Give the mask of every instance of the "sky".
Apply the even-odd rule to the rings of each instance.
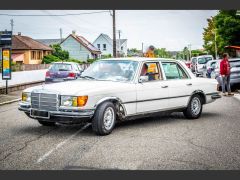
[[[203,44],[203,28],[207,26],[207,18],[216,15],[218,11],[214,10],[116,10],[116,29],[121,31],[120,37],[128,40],[128,48],[133,48],[142,49],[142,44],[145,50],[150,44],[158,48],[165,48],[170,51],[180,51],[191,43],[191,49],[201,49]],[[108,11],[104,10],[0,10],[0,30],[11,29],[10,21],[12,18],[14,22],[13,31],[14,35],[21,31],[21,35],[29,36],[35,39],[49,39],[60,38],[60,27],[62,30],[63,38],[67,37],[74,30],[79,35],[83,36],[91,42],[92,42],[98,37],[100,33],[104,33],[112,37],[112,17]],[[34,15],[56,15],[86,13],[86,12],[91,14],[87,14],[64,16],[31,16]],[[10,15],[22,15],[20,16],[8,16]],[[92,13],[94,12],[101,12],[99,13]]]

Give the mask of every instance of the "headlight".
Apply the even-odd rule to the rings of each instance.
[[[31,94],[26,92],[23,92],[22,95],[22,101],[26,102],[30,102],[31,100]]]
[[[88,98],[88,96],[61,96],[61,106],[72,107],[80,107],[84,106],[87,102]]]

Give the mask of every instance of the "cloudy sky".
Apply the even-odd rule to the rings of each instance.
[[[181,50],[190,43],[193,49],[202,48],[203,42],[202,38],[203,28],[207,26],[207,22],[206,19],[217,14],[217,11],[211,10],[161,10],[116,10],[116,22],[117,30],[121,30],[121,38],[125,38],[128,39],[128,48],[136,48],[141,49],[143,43],[145,48],[150,45],[160,48],[165,48],[168,50]],[[10,20],[14,19],[14,34],[20,32],[24,35],[37,39],[43,39],[60,38],[60,28],[62,28],[63,33],[63,37],[65,37],[74,30],[78,34],[83,36],[92,42],[95,40],[100,33],[105,33],[112,37],[112,18],[107,10],[80,10],[76,11],[64,10],[39,10],[35,11],[23,10],[0,10],[0,30],[11,29]],[[54,15],[73,14],[95,12],[101,12],[102,13],[98,13],[64,16],[52,16]],[[31,16],[33,15],[51,15],[49,16]],[[19,16],[8,16],[10,15],[21,15]]]

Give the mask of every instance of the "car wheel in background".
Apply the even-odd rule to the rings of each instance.
[[[98,135],[107,135],[111,133],[115,125],[116,121],[116,110],[114,104],[110,102],[105,102],[101,104],[100,107],[98,107],[93,118],[92,123],[92,127],[94,132]]]
[[[199,118],[202,112],[202,98],[197,94],[196,94],[192,96],[189,103],[187,107],[183,112],[184,116],[188,119],[195,119]]]
[[[55,126],[55,122],[50,122],[46,121],[38,120],[39,123],[44,126]]]

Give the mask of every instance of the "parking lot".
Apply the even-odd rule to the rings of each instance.
[[[164,114],[158,117],[140,119],[121,123],[117,125],[112,134],[105,136],[96,136],[92,131],[90,124],[73,126],[59,125],[55,127],[44,127],[40,125],[35,121],[27,117],[24,113],[17,110],[17,103],[0,106],[0,169],[74,169],[78,170],[83,169],[148,169],[152,170],[159,169],[179,169],[183,170],[188,169],[199,169],[203,170],[208,169],[240,169],[240,122],[239,113],[240,99],[238,93],[233,97],[224,97],[213,103],[204,106],[201,118],[196,120],[186,120],[181,113],[174,113],[170,115]]]

